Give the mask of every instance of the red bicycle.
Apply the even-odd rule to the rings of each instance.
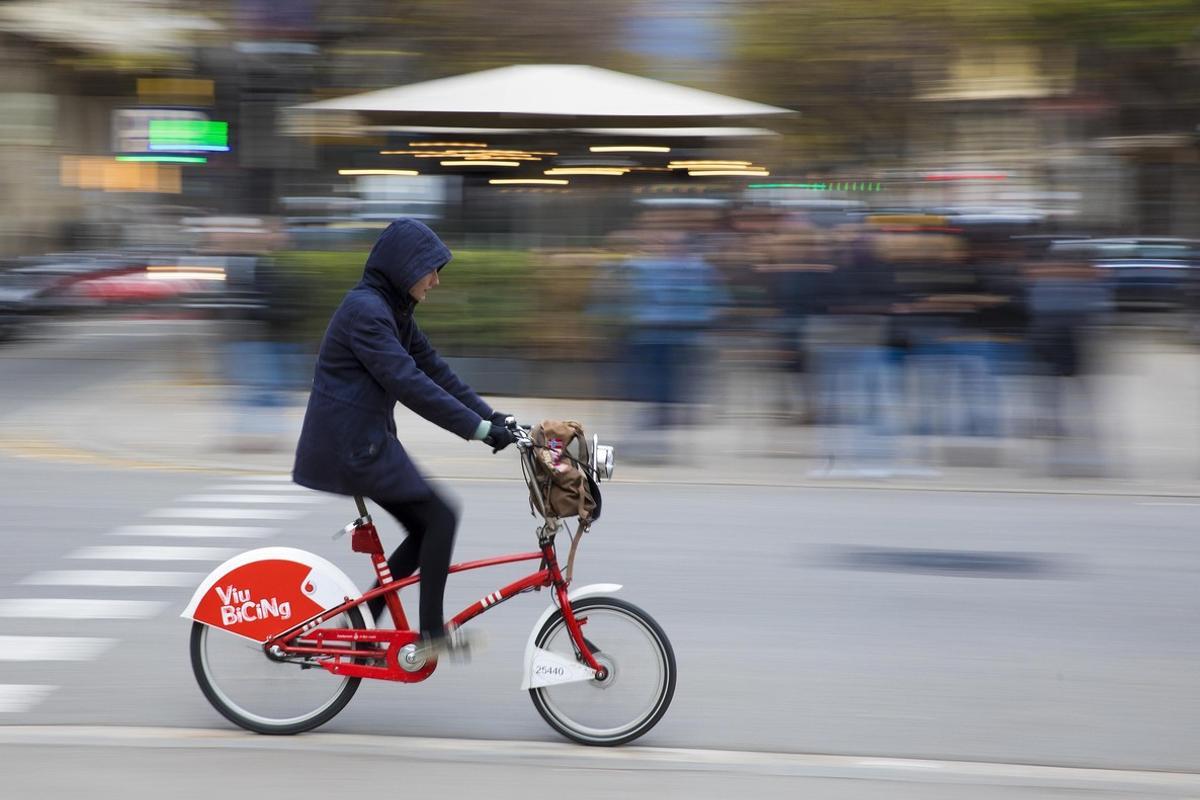
[[[226,718],[245,729],[264,734],[296,734],[327,723],[347,705],[363,678],[414,683],[430,678],[438,664],[419,648],[419,633],[409,626],[398,591],[419,582],[419,575],[393,581],[379,537],[362,497],[355,497],[359,516],[340,533],[350,533],[352,550],[370,555],[380,586],[363,595],[340,569],[320,556],[295,548],[271,547],[252,550],[229,559],[206,577],[182,615],[193,620],[190,650],[194,674],[206,698]],[[573,741],[591,745],[619,745],[641,737],[663,717],[672,699],[676,681],[676,664],[672,647],[661,627],[639,607],[610,595],[621,588],[619,584],[593,584],[571,590],[558,562],[555,539],[567,524],[542,517],[537,550],[451,565],[451,573],[525,561],[539,561],[538,570],[485,596],[455,616],[448,624],[456,628],[517,595],[549,588],[552,603],[534,624],[525,649],[523,683],[536,709],[550,726]],[[534,446],[527,429],[511,423],[530,492],[540,492],[533,475]],[[613,452],[593,439],[589,468],[595,480],[612,478]],[[393,628],[377,628],[361,605],[382,594]]]

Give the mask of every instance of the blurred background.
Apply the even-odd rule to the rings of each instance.
[[[398,216],[424,220],[456,254],[417,318],[437,349],[489,402],[528,421],[573,417],[618,449],[606,515],[639,534],[647,561],[628,559],[629,535],[593,545],[595,578],[629,583],[674,637],[689,684],[650,744],[1197,770],[1195,528],[1200,462],[1200,9],[1193,0],[611,0],[603,4],[462,0],[228,0],[197,4],[156,0],[9,0],[0,6],[0,455],[15,554],[0,570],[8,603],[104,576],[26,574],[62,554],[17,539],[20,525],[48,525],[72,542],[112,529],[150,545],[128,558],[164,561],[191,514],[224,547],[251,535],[226,494],[194,495],[205,474],[287,474],[321,334],[381,230]],[[467,498],[463,555],[487,555],[528,534],[520,488],[472,480],[516,479],[516,467],[400,411],[400,437],[432,476],[457,480]],[[127,662],[156,704],[116,715],[123,724],[218,724],[181,667],[162,680]],[[417,735],[545,737],[522,703],[516,730],[469,712],[493,699],[485,692],[440,718],[450,695],[408,708],[438,722]],[[55,724],[112,722],[113,708],[71,693],[0,691],[0,709]],[[350,513],[328,497],[297,520],[295,530],[335,530]],[[725,687],[722,663],[745,651],[791,662],[749,664],[738,687]],[[391,714],[365,708],[342,729],[395,733]],[[124,525],[153,508],[180,525]],[[702,580],[722,588],[721,599],[695,597]],[[322,552],[346,564],[345,547],[324,543]],[[288,514],[264,501],[266,525]],[[76,687],[78,672],[65,672],[51,683]]]
[[[521,3],[500,15],[474,3],[232,2],[205,6],[124,0],[96,9],[68,0],[0,5],[3,122],[0,126],[0,333],[8,345],[61,333],[63,320],[155,317],[203,338],[181,364],[192,383],[242,387],[236,398],[280,416],[303,398],[316,342],[379,229],[400,215],[429,222],[457,253],[446,287],[421,312],[432,340],[482,393],[629,401],[623,427],[660,442],[627,457],[673,461],[673,429],[717,422],[768,428],[766,438],[738,439],[738,447],[796,459],[788,468],[837,477],[933,476],[947,466],[1012,468],[1068,477],[1196,477],[1198,259],[1200,11],[1175,0],[1142,2],[840,3],[623,2],[602,12],[563,14],[550,3]]]

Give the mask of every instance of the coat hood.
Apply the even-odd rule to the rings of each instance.
[[[452,257],[451,252],[433,231],[421,222],[410,219],[399,219],[392,222],[378,238],[367,259],[361,284],[382,293],[393,307],[410,308],[415,302],[409,294],[410,288],[431,271],[440,270]]]

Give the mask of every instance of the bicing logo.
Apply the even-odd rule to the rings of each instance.
[[[216,591],[222,603],[220,610],[223,625],[228,626],[241,623],[258,621],[274,617],[286,620],[292,616],[291,602],[279,602],[277,597],[265,598],[257,601],[253,600],[249,589],[241,590],[231,585],[224,588],[217,586]]]

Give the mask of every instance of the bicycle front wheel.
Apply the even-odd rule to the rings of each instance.
[[[278,660],[268,655],[261,644],[196,621],[192,629],[190,647],[193,672],[206,699],[226,718],[245,729],[262,734],[289,735],[311,730],[327,722],[344,708],[356,691],[361,679],[331,674],[315,661]],[[360,610],[353,607],[322,625],[328,628],[349,627],[361,629],[365,628]]]
[[[584,744],[612,746],[630,742],[648,732],[664,715],[672,699],[676,681],[676,666],[673,650],[663,630],[651,617],[635,605],[613,598],[593,597],[571,604],[576,617],[585,622],[583,633],[590,650],[607,671],[605,678],[530,689],[531,701],[549,725],[568,738]],[[536,636],[535,645],[568,658],[577,658],[563,614],[560,609],[550,617]]]

